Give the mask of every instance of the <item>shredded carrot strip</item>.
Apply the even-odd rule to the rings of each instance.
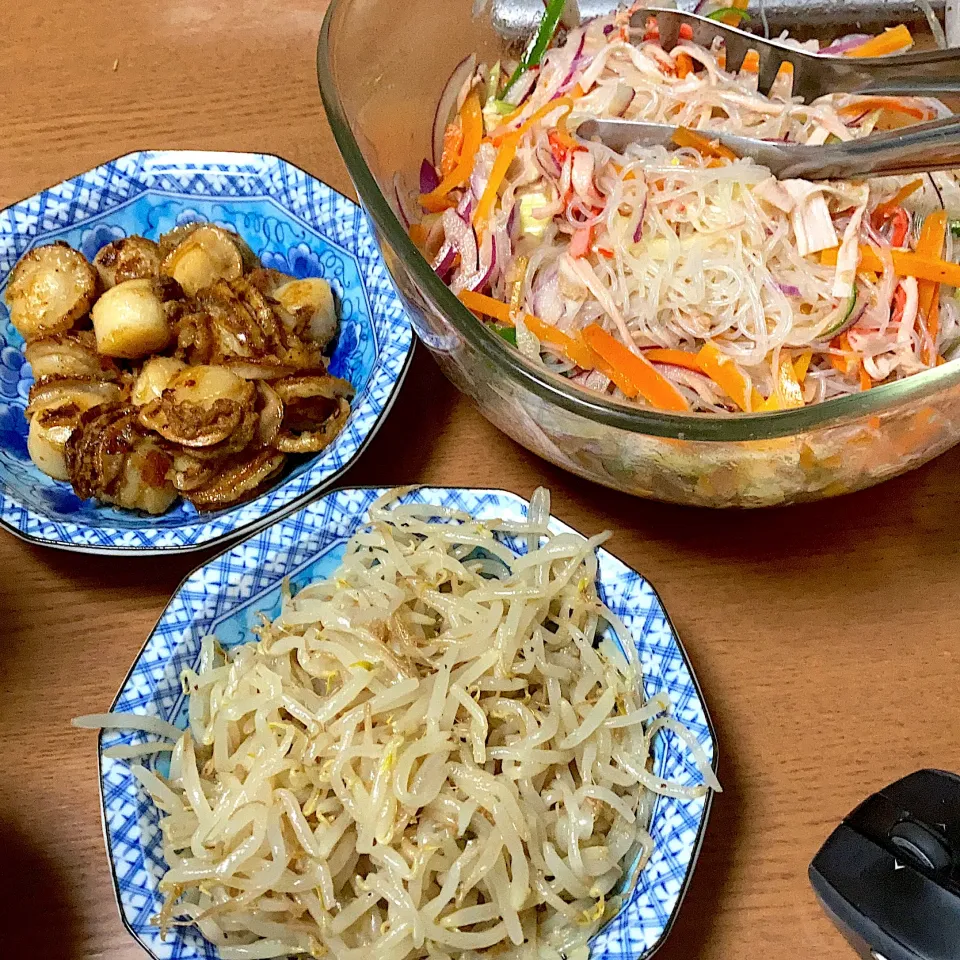
[[[724,355],[713,343],[707,343],[702,347],[697,356],[705,373],[727,393],[744,412],[751,412],[760,408],[763,403],[763,398],[755,388],[749,388],[747,379],[739,369],[733,359]]]
[[[874,215],[878,215],[881,218],[888,216],[894,209],[901,206],[905,200],[915,192],[923,187],[924,181],[921,177],[907,184],[898,191],[893,198],[878,205],[874,210]]]
[[[577,84],[570,93],[564,96],[555,98],[542,106],[529,116],[519,128],[513,130],[508,123],[502,124],[491,133],[490,139],[496,146],[507,136],[515,133],[523,136],[535,123],[556,110],[564,108],[564,116],[572,110],[575,103],[583,94],[582,88]]]
[[[869,374],[863,366],[861,365],[859,373],[860,386],[862,391],[868,390],[872,387],[873,383],[872,379]]]
[[[939,209],[925,218],[916,246],[917,255],[938,259],[942,257],[946,233],[946,212]],[[919,296],[917,321],[918,325],[926,324],[926,330],[932,340],[936,338],[939,327],[939,312],[940,284],[930,280],[921,280],[918,284],[918,292]],[[924,347],[924,361],[929,364],[934,358],[929,347]]]
[[[731,150],[716,141],[712,141],[700,133],[681,126],[677,128],[672,137],[672,141],[679,147],[690,147],[697,150],[703,156],[734,161],[738,159],[737,155]]]
[[[686,53],[682,51],[677,53],[675,58],[676,64],[677,75],[679,79],[684,79],[693,72],[693,62],[690,56]]]
[[[854,371],[859,364],[859,360],[851,356],[844,356],[830,355],[830,364],[837,370],[845,375]],[[847,336],[844,334],[831,341],[831,347],[841,350],[848,354],[852,352]]]
[[[655,348],[644,351],[644,357],[652,363],[661,363],[681,367],[702,373],[703,369],[696,354],[677,349],[668,349]]]
[[[922,121],[931,118],[933,112],[893,97],[873,96],[859,99],[855,102],[846,104],[837,109],[837,113],[842,116],[855,116],[867,111],[880,110],[886,110],[901,113]]]
[[[942,257],[946,231],[946,224],[947,220],[945,211],[938,210],[925,218],[916,246],[916,252],[918,256],[938,260]],[[919,311],[925,316],[929,315],[934,300],[938,298],[939,292],[939,284],[933,281],[921,280],[919,284]]]
[[[498,153],[489,178],[472,218],[474,225],[480,227],[487,221],[492,212],[497,199],[498,191],[516,154],[517,147],[520,139],[520,134],[514,134],[505,138]]]
[[[847,51],[845,56],[860,58],[881,56],[902,50],[913,45],[913,39],[908,28],[902,24],[896,27],[888,29],[883,33]]]
[[[543,342],[549,343],[560,348],[568,359],[584,369],[598,369],[606,373],[606,365],[580,338],[573,338],[533,315],[524,314],[524,323],[533,335]]]
[[[783,409],[798,408],[804,406],[803,391],[795,371],[794,366],[789,357],[781,356],[777,376],[775,393],[779,406]]]
[[[531,314],[523,313],[522,318],[525,325],[539,340],[552,344],[560,348],[570,360],[585,369],[601,369],[604,365],[600,360],[584,343],[567,335]],[[510,305],[491,297],[464,289],[458,296],[462,303],[471,311],[489,316],[506,326],[515,326],[515,315]]]
[[[427,238],[427,230],[419,223],[413,223],[409,229],[409,236],[416,246],[421,249],[425,246]]]
[[[722,17],[722,22],[727,25],[737,27],[743,18],[732,12]],[[732,0],[730,6],[739,10],[746,10],[750,0]]]
[[[920,280],[927,280],[955,287],[960,286],[960,265],[937,258],[924,257],[914,252],[892,249],[891,253],[895,273],[899,276],[913,276]],[[871,271],[879,274],[883,272],[883,263],[873,248],[863,244],[859,251],[859,263],[858,272]],[[821,264],[835,267],[837,260],[837,248],[832,248],[821,252]]]
[[[466,99],[461,110],[461,125],[463,133],[463,147],[458,161],[455,167],[431,193],[421,195],[420,200],[421,205],[430,212],[440,212],[450,206],[448,195],[450,191],[463,185],[470,178],[483,135],[483,120],[479,99],[475,93],[471,93]]]
[[[692,25],[685,22],[680,25],[678,35],[680,40],[689,42],[693,40],[694,36]]]
[[[584,329],[583,337],[589,347],[608,363],[614,375],[612,379],[627,396],[634,397],[641,394],[650,404],[661,409],[683,412],[689,410],[689,405],[677,388],[661,374],[644,358],[634,353],[595,323]]]
[[[509,305],[494,298],[468,290],[462,290],[457,296],[465,306],[472,311],[492,317],[502,324],[512,326],[514,325],[514,319]]]
[[[745,56],[741,66],[741,72],[746,73],[754,74],[758,73],[760,60],[759,54],[756,50],[750,49]]]

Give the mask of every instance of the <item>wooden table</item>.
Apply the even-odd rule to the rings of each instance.
[[[389,421],[348,478],[358,484],[413,482],[502,486],[526,495],[539,483],[554,490],[554,513],[588,533],[614,528],[613,550],[657,585],[693,660],[720,736],[723,794],[718,797],[695,880],[662,960],[729,960],[737,958],[842,960],[853,955],[818,908],[805,876],[808,862],[831,828],[866,794],[924,765],[960,769],[960,640],[956,614],[960,583],[959,449],[916,473],[861,494],[807,507],[749,513],[712,512],[663,506],[612,493],[550,467],[502,436],[450,387],[422,350]],[[278,152],[348,194],[353,192],[322,113],[313,62],[324,0],[126,0],[114,4],[75,0],[0,3],[0,124],[0,203],[6,204],[133,149],[159,146]],[[93,735],[70,728],[71,716],[105,709],[177,582],[205,555],[163,559],[96,558],[40,549],[3,534],[0,538],[0,691],[0,925],[3,957],[132,959],[143,955],[118,920],[101,835]]]

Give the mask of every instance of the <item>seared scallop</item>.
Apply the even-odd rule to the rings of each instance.
[[[92,316],[98,351],[106,356],[134,359],[165,349],[172,336],[168,303],[180,292],[161,280],[147,279],[135,279],[123,282],[105,292],[93,307]]]
[[[104,289],[109,289],[128,280],[156,278],[160,271],[161,257],[159,245],[143,236],[131,236],[118,239],[104,246],[96,255],[94,263]]]
[[[10,320],[27,341],[64,333],[71,329],[90,309],[97,294],[98,274],[82,254],[61,243],[39,247],[29,252],[18,262],[11,275],[5,297],[10,310]]]

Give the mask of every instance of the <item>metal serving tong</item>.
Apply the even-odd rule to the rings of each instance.
[[[861,178],[871,175],[900,175],[949,169],[960,166],[960,117],[949,117],[894,131],[875,134],[858,140],[817,146],[762,140],[718,131],[696,130],[697,134],[707,140],[719,142],[740,157],[751,157],[780,179],[797,178],[812,180]],[[577,135],[586,140],[596,139],[621,153],[629,144],[670,146],[677,131],[674,126],[619,119],[591,119],[579,124]]]
[[[727,71],[738,71],[749,50],[755,50],[759,57],[759,91],[768,93],[783,61],[794,65],[793,92],[807,101],[834,92],[882,95],[934,96],[960,92],[960,50],[950,49],[908,53],[889,57],[863,58],[836,56],[809,53],[697,15],[652,7],[638,10],[631,19],[630,27],[642,31],[651,17],[656,19],[664,49],[669,50],[679,42],[680,27],[686,24],[693,30],[693,42],[709,48],[718,36],[724,41]]]

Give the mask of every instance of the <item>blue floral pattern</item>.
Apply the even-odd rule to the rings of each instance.
[[[27,426],[24,413],[32,377],[23,355],[23,341],[10,323],[6,305],[0,301],[0,525],[38,543],[91,552],[179,552],[221,542],[257,528],[334,481],[352,463],[387,412],[407,368],[413,345],[409,322],[389,280],[366,218],[354,203],[281,159],[261,155],[170,151],[131,154],[61,184],[0,212],[0,294],[17,260],[31,247],[63,239],[92,259],[103,245],[123,236],[139,234],[154,238],[180,224],[205,219],[238,232],[267,265],[297,277],[322,276],[332,284],[341,314],[341,329],[331,357],[331,372],[350,381],[358,391],[349,422],[331,447],[311,459],[293,462],[277,484],[255,501],[218,513],[202,515],[183,502],[161,517],[150,517],[78,499],[69,487],[44,475],[31,462],[26,449]]]
[[[136,660],[111,709],[157,716],[185,728],[186,703],[179,677],[185,667],[197,668],[201,637],[213,633],[226,649],[251,639],[258,610],[275,617],[279,612],[281,585],[286,577],[295,591],[335,570],[348,538],[362,526],[368,508],[384,490],[344,489],[325,495],[198,568],[180,586]],[[104,731],[100,739],[100,785],[108,852],[122,918],[133,936],[154,960],[217,960],[217,950],[192,929],[176,928],[163,940],[151,920],[160,910],[159,881],[165,871],[156,809],[129,772],[128,763],[103,757],[105,747],[143,742],[151,738],[135,732]],[[591,960],[640,960],[654,951],[668,933],[691,876],[709,812],[710,796],[694,799],[658,798],[649,827],[656,846],[633,892],[620,911],[590,942]],[[665,691],[670,697],[673,715],[689,728],[716,768],[716,739],[692,669],[657,594],[641,576],[604,549],[598,549],[600,595],[633,634],[642,664],[647,697]],[[439,488],[413,490],[402,501],[435,504],[460,509],[480,519],[523,520],[528,504],[518,496],[500,491]],[[654,773],[690,786],[702,782],[686,747],[671,735],[656,741]],[[558,532],[571,532],[567,525],[553,519],[550,526]]]

